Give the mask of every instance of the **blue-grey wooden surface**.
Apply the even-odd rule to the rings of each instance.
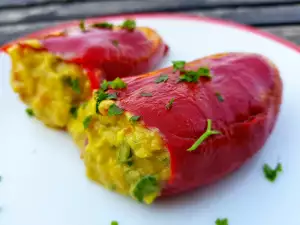
[[[123,13],[152,12],[177,12],[195,14],[232,20],[241,23],[255,26],[285,38],[294,42],[300,44],[300,0],[0,0],[0,45],[8,41],[30,32],[64,21],[76,19],[106,15],[113,15]]]

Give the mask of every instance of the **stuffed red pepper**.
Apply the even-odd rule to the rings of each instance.
[[[151,203],[156,197],[173,195],[193,189],[216,181],[238,168],[248,159],[261,149],[273,129],[280,108],[282,91],[282,85],[279,72],[271,61],[259,54],[241,53],[225,53],[210,56],[187,63],[183,61],[174,61],[172,67],[167,68],[139,76],[122,79],[122,85],[118,87],[103,82],[102,88],[94,92],[94,97],[78,109],[77,117],[71,120],[69,126],[69,131],[82,150],[82,154],[86,167],[87,177],[111,189],[123,194],[131,196],[141,202]]]
[[[153,29],[146,27],[136,27],[135,20],[126,20],[122,24],[117,26],[107,22],[89,23],[82,21],[75,26],[67,27],[54,32],[53,29],[41,33],[35,36],[30,36],[30,39],[23,39],[3,47],[3,50],[9,54],[12,60],[11,83],[14,91],[19,94],[20,98],[30,107],[35,116],[48,126],[59,128],[65,128],[70,116],[74,115],[77,106],[91,96],[92,90],[98,88],[103,79],[112,80],[118,77],[125,77],[131,75],[135,75],[147,72],[154,68],[162,59],[166,54],[168,49],[159,35]]]

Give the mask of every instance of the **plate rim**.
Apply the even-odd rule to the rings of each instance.
[[[288,48],[295,51],[295,52],[300,53],[300,48],[297,44],[276,35],[252,26],[238,23],[231,20],[226,20],[218,18],[208,17],[199,15],[183,13],[158,13],[127,13],[121,14],[86,18],[85,20],[90,23],[94,22],[98,22],[102,20],[112,20],[128,18],[141,19],[145,18],[152,19],[150,18],[172,19],[187,20],[217,25],[234,28],[238,30],[249,32],[261,37],[271,40]],[[0,53],[8,46],[23,39],[30,38],[36,36],[41,35],[46,32],[55,32],[56,30],[63,29],[72,26],[79,22],[80,18],[78,19],[60,23],[57,25],[47,27],[31,33],[25,35],[16,39],[3,44],[0,48]]]

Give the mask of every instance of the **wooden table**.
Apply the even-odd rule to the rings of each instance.
[[[177,12],[201,15],[231,20],[245,24],[252,25],[285,38],[300,45],[300,0],[0,0],[0,45],[8,41],[30,32],[64,21],[88,17],[126,13],[149,12]]]

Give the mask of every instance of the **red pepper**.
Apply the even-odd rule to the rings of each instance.
[[[171,156],[171,178],[163,191],[163,195],[171,195],[214,182],[240,167],[245,161],[256,153],[264,145],[272,130],[278,114],[281,101],[282,85],[278,70],[269,60],[257,54],[234,53],[214,55],[185,64],[185,70],[195,71],[202,67],[208,67],[213,78],[201,77],[197,83],[182,82],[178,83],[179,71],[174,73],[172,68],[168,68],[140,76],[124,78],[123,80],[127,83],[127,88],[121,91],[117,102],[119,106],[135,115],[141,116],[146,126],[150,128],[157,128],[163,137]],[[212,129],[222,132],[220,134],[210,135],[195,151],[187,151],[206,130],[208,118],[212,121]],[[170,77],[166,82],[154,83],[160,74],[166,74]],[[142,92],[151,93],[153,97],[144,97],[138,94]],[[171,109],[167,110],[166,106],[173,97],[174,99]],[[222,95],[223,101],[219,100],[215,93]]]
[[[53,33],[53,27],[47,33],[47,30],[37,35],[31,35],[30,38],[37,38],[43,46],[40,50],[45,50],[54,54],[61,56],[65,61],[75,63],[80,65],[86,70],[91,83],[92,89],[97,89],[102,79],[112,80],[117,77],[124,77],[148,72],[156,66],[168,52],[168,47],[153,29],[142,27],[138,27],[132,31],[121,29],[89,28],[85,31],[81,31],[77,25],[73,31],[57,33]],[[15,42],[1,48],[5,51]],[[69,27],[63,26],[64,29]]]

